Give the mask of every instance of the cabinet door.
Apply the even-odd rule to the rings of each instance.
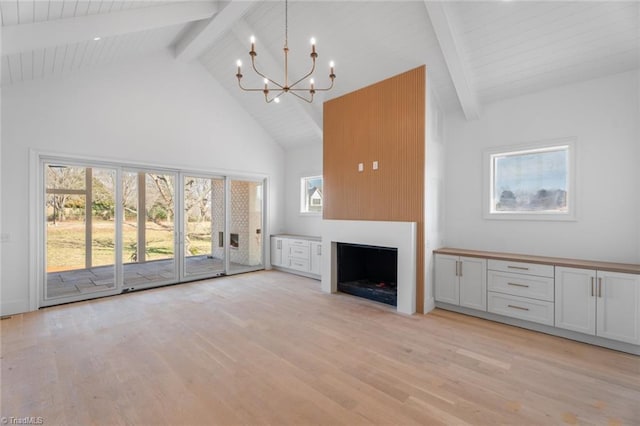
[[[459,298],[460,306],[486,311],[487,309],[487,286],[486,277],[487,279],[486,267],[487,263],[486,259],[464,257],[460,257],[460,264],[458,272],[459,277]]]
[[[588,334],[595,335],[596,331],[596,272],[592,270],[579,269],[575,268],[555,267],[555,326],[561,328]]]
[[[459,282],[457,274],[457,269],[459,258],[458,256],[436,254],[435,265],[435,300],[455,305],[459,305],[460,301],[459,294]]]
[[[597,336],[635,344],[640,344],[640,275],[598,271],[597,278]]]
[[[282,266],[282,238],[271,238],[271,266]]]
[[[314,274],[320,275],[321,274],[322,244],[319,242],[311,242],[311,263],[310,272]]]

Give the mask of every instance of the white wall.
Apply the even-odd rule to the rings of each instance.
[[[432,252],[443,245],[445,236],[444,217],[442,213],[444,208],[443,190],[444,186],[444,147],[445,143],[444,124],[444,113],[441,109],[434,91],[430,89],[429,79],[427,74],[427,108],[426,131],[425,164],[425,205],[424,210],[425,216],[424,221],[425,225],[424,280],[425,285],[424,298],[424,310],[426,314],[435,307],[434,292],[434,257]]]
[[[321,231],[322,215],[302,215],[299,213],[300,207],[300,178],[307,176],[322,175],[323,171],[323,149],[322,144],[311,144],[302,146],[298,148],[291,148],[286,151],[285,157],[286,161],[285,184],[285,189],[286,193],[285,200],[285,224],[283,230],[285,233],[316,236],[321,236]]]
[[[640,190],[639,73],[634,71],[557,88],[488,105],[479,120],[468,122],[461,116],[449,116],[446,120],[445,198],[446,202],[446,245],[452,247],[504,251],[533,254],[636,263],[640,262]],[[482,175],[483,151],[487,148],[570,136],[577,137],[577,222],[551,222],[484,220],[482,210]]]
[[[187,64],[175,61],[168,51],[124,64],[73,75],[69,77],[30,82],[2,89],[2,104],[2,232],[9,235],[9,241],[3,244],[2,271],[2,315],[28,310],[29,290],[29,210],[34,207],[29,205],[29,149],[133,163],[140,163],[242,174],[263,174],[269,177],[268,232],[281,231],[283,220],[284,152],[248,114],[213,79],[199,63]]]

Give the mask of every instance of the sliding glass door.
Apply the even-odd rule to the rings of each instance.
[[[190,280],[224,274],[225,270],[225,195],[225,178],[188,175],[182,177],[183,187],[183,280]]]
[[[40,306],[47,306],[157,286],[263,269],[264,181],[113,164],[93,163],[47,157],[40,159],[42,201],[38,209],[43,218],[39,242],[42,258]]]
[[[178,281],[178,270],[176,252],[176,193],[175,189],[176,175],[165,171],[157,171],[124,169],[122,173],[122,201],[121,205],[123,221],[122,232],[123,248],[122,252],[123,274],[123,286],[128,289],[155,286]]]
[[[103,295],[116,290],[116,223],[115,219],[116,185],[116,169],[102,167],[88,167],[62,163],[45,163],[43,168],[44,176],[45,252],[44,294],[46,299],[64,298],[79,299],[89,296]]]

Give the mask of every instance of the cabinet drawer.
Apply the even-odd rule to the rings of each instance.
[[[505,261],[500,260],[488,259],[488,269],[490,270],[508,272],[530,275],[554,278],[554,266],[552,265]]]
[[[543,277],[506,272],[488,271],[488,290],[512,295],[554,302],[554,278]]]
[[[292,269],[307,272],[309,272],[310,268],[309,265],[309,261],[308,259],[304,259],[290,258],[288,267]]]
[[[309,246],[303,247],[305,246],[290,246],[290,250],[289,253],[290,257],[300,259],[304,259],[308,260],[310,255],[310,250]]]
[[[290,246],[305,247],[309,248],[310,246],[310,241],[308,240],[292,239],[288,239],[289,244]]]
[[[545,301],[540,301],[511,295],[507,295],[490,291],[488,294],[488,312],[548,325],[554,326],[554,303]]]

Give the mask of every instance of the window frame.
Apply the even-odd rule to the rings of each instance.
[[[552,221],[576,221],[576,141],[575,137],[570,137],[529,143],[525,144],[497,147],[491,148],[484,151],[483,172],[483,214],[485,219],[496,220]],[[494,194],[495,158],[499,156],[523,154],[529,154],[537,152],[553,151],[556,148],[567,148],[567,176],[566,181],[567,203],[567,212],[562,213],[547,211],[494,211],[493,206]]]
[[[321,179],[324,186],[324,179],[322,174],[317,173],[315,174],[307,174],[300,176],[299,181],[299,192],[300,196],[299,213],[302,216],[321,216],[323,213],[323,204],[320,205],[320,211],[310,211],[308,210],[311,204],[307,204],[306,189],[306,182],[311,179]]]

